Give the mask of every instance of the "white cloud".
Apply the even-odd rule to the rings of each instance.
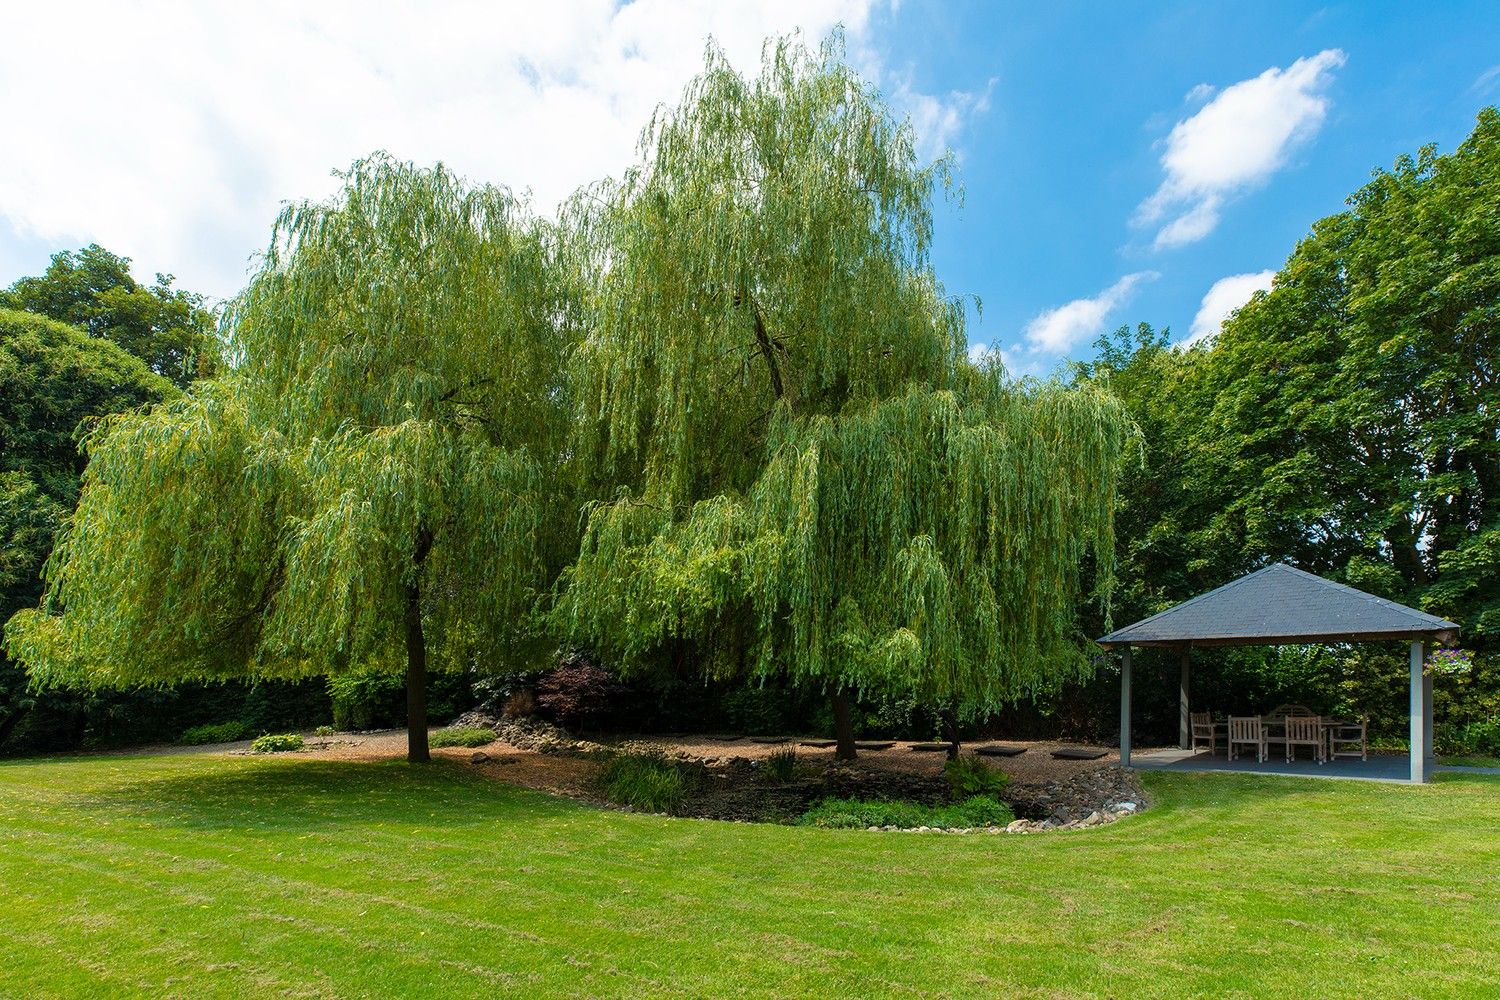
[[[934,159],[957,145],[958,138],[970,121],[988,110],[991,96],[996,80],[991,77],[983,92],[952,91],[944,99],[912,90],[908,77],[898,81],[891,95],[892,105],[910,118],[918,139],[918,154],[926,159]]]
[[[1029,349],[1033,353],[1064,353],[1101,333],[1110,314],[1127,301],[1137,286],[1160,276],[1155,272],[1144,271],[1126,275],[1093,297],[1077,299],[1039,314],[1026,325],[1025,334]]]
[[[968,347],[968,357],[971,363],[980,366],[999,364],[1011,378],[1041,377],[1047,359],[1036,352],[1026,350],[1019,345],[1007,349],[999,344],[973,343]]]
[[[1198,343],[1217,334],[1223,322],[1235,310],[1246,304],[1257,290],[1270,290],[1275,271],[1264,271],[1227,276],[1215,282],[1204,296],[1191,327],[1190,336],[1181,344],[1185,347]]]
[[[1200,83],[1189,90],[1184,99],[1185,103],[1190,103],[1194,104],[1206,100],[1216,92],[1217,88],[1211,84],[1205,83]]]
[[[936,99],[882,76],[870,37],[878,0],[783,0],[699,3],[682,0],[564,0],[518,7],[473,0],[427,5],[368,2],[241,4],[100,3],[11,3],[0,8],[0,35],[8,42],[0,67],[0,113],[12,144],[0,161],[0,232],[64,248],[93,240],[136,259],[137,271],[172,270],[185,287],[226,296],[242,284],[249,256],[263,246],[280,202],[331,193],[331,172],[378,148],[417,162],[443,161],[469,178],[531,189],[542,212],[584,183],[618,172],[632,160],[640,129],[660,103],[674,101],[701,63],[707,36],[714,36],[741,70],[754,70],[765,38],[799,28],[811,45],[842,23],[852,57],[896,94],[894,106],[912,114],[924,150],[948,144],[985,99],[961,92]]]
[[[1327,114],[1330,101],[1325,93],[1334,71],[1347,60],[1342,50],[1330,49],[1298,60],[1286,69],[1271,67],[1257,77],[1227,86],[1192,116],[1177,123],[1167,138],[1161,162],[1165,176],[1156,192],[1138,206],[1134,222],[1145,227],[1166,221],[1157,232],[1153,245],[1159,249],[1184,245],[1204,238],[1217,224],[1226,198],[1259,185],[1285,165],[1291,153],[1317,133]],[[1201,85],[1188,94],[1190,99],[1200,99],[1208,94]]]

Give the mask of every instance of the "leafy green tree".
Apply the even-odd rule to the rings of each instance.
[[[89,337],[79,329],[41,316],[0,308],[0,623],[22,608],[36,606],[41,593],[41,571],[60,528],[75,505],[84,463],[76,437],[92,419],[157,401],[175,393],[172,386],[118,346]],[[21,668],[0,656],[0,745],[35,703]]]
[[[1129,426],[1117,403],[1100,393],[1008,384],[1001,371],[966,362],[963,304],[945,297],[929,263],[932,195],[948,181],[948,160],[919,164],[911,131],[845,63],[836,40],[816,55],[791,42],[768,46],[759,78],[745,79],[714,49],[677,110],[660,113],[643,138],[644,160],[618,184],[605,185],[574,202],[570,222],[594,256],[591,331],[574,363],[580,412],[575,446],[592,496],[581,553],[566,575],[558,614],[567,633],[626,670],[698,670],[711,677],[781,675],[833,697],[841,756],[853,755],[847,698],[861,691],[908,693],[955,716],[970,716],[1086,669],[1078,653],[1073,608],[1080,562],[1088,552],[1112,555],[1111,514]]]
[[[39,682],[91,686],[169,685],[177,681],[405,668],[410,760],[428,760],[425,699],[429,659],[440,666],[492,665],[512,655],[511,642],[528,635],[534,599],[567,545],[568,506],[554,494],[569,397],[561,380],[570,327],[550,229],[500,188],[467,185],[444,168],[420,169],[379,156],[355,164],[332,201],[289,205],[279,216],[259,270],[225,314],[236,370],[150,412],[113,417],[89,437],[83,500],[54,557],[45,606],[16,616],[6,632],[9,648]]]
[[[1073,365],[1074,380],[1109,392],[1126,406],[1142,437],[1141,465],[1123,483],[1116,513],[1117,560],[1120,572],[1113,599],[1116,616],[1131,622],[1224,582],[1227,577],[1253,568],[1254,562],[1242,552],[1238,537],[1226,535],[1214,518],[1233,498],[1208,462],[1202,461],[1201,449],[1215,446],[1214,435],[1198,435],[1199,415],[1205,404],[1199,397],[1199,371],[1209,354],[1201,350],[1183,351],[1172,345],[1170,331],[1141,323],[1134,327],[1123,326],[1095,342],[1095,358]],[[1103,627],[1096,608],[1083,607],[1091,632]]]
[[[1500,256],[1500,113],[1488,108],[1467,140],[1448,157],[1426,146],[1416,158],[1404,157],[1350,197],[1349,210],[1318,222],[1278,274],[1273,289],[1239,311],[1225,326],[1203,370],[1202,396],[1214,400],[1202,427],[1222,440],[1217,473],[1240,488],[1239,498],[1221,516],[1241,526],[1245,551],[1291,557],[1312,568],[1335,572],[1455,617],[1476,637],[1500,628],[1500,579],[1492,556],[1500,523]]]
[[[129,273],[130,259],[114,254],[95,244],[79,250],[56,253],[44,275],[22,278],[0,294],[0,307],[29,311],[81,327],[92,336],[108,340],[144,361],[151,369],[183,388],[195,379],[213,376],[223,367],[212,315],[199,295],[172,288],[173,276],[158,274],[154,285],[140,285]]]
[[[1464,643],[1491,648],[1500,619],[1500,397],[1496,319],[1500,314],[1500,114],[1488,108],[1457,152],[1441,157],[1430,147],[1398,161],[1351,196],[1347,210],[1316,222],[1275,277],[1273,287],[1236,311],[1213,341],[1189,351],[1171,347],[1166,336],[1143,325],[1100,342],[1096,360],[1076,367],[1078,381],[1112,391],[1124,402],[1146,437],[1146,472],[1125,482],[1118,519],[1119,615],[1133,620],[1205,590],[1269,560],[1287,560],[1386,597],[1426,607],[1464,624]],[[1400,691],[1405,655],[1363,646],[1323,670],[1343,675],[1326,707],[1371,711],[1376,718],[1400,721],[1405,705],[1371,703],[1372,690]],[[1228,653],[1202,673],[1205,684],[1223,682],[1218,703],[1256,707],[1250,691],[1286,694],[1303,651],[1276,654]],[[1459,715],[1488,695],[1472,689],[1462,698],[1438,698]],[[1175,706],[1163,715],[1175,727]]]

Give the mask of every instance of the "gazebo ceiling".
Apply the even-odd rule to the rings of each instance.
[[[1166,646],[1259,645],[1364,641],[1434,639],[1447,641],[1457,636],[1458,624],[1282,564],[1276,563],[1097,639],[1100,646]]]

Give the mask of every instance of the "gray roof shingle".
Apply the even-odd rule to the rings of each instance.
[[[1101,646],[1242,645],[1412,639],[1428,637],[1451,639],[1459,629],[1455,623],[1311,574],[1286,564],[1276,563],[1097,639]]]

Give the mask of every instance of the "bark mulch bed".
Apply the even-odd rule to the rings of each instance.
[[[505,737],[477,751],[465,748],[434,749],[434,755],[461,761],[489,777],[508,783],[604,805],[595,782],[608,748],[654,749],[702,769],[697,788],[684,804],[684,815],[735,821],[788,822],[825,797],[907,800],[934,805],[948,796],[943,753],[913,751],[922,745],[903,741],[860,741],[863,748],[854,762],[837,761],[831,741],[811,740],[797,742],[798,776],[786,784],[769,781],[762,764],[773,752],[785,753],[791,741],[759,742],[739,736],[671,735],[654,734],[612,739],[609,744],[573,740],[544,723],[467,718],[460,723],[494,726]],[[1001,746],[1020,755],[990,760],[1013,779],[1005,795],[1018,816],[1031,822],[1030,829],[1078,826],[1095,812],[1108,813],[1128,802],[1131,811],[1146,804],[1133,774],[1117,766],[1112,749],[1095,760],[1055,759],[1052,754],[1062,744],[1043,742]],[[329,759],[376,760],[405,756],[405,731],[339,735],[326,746],[304,752]],[[964,745],[963,752],[979,751],[994,744]]]

